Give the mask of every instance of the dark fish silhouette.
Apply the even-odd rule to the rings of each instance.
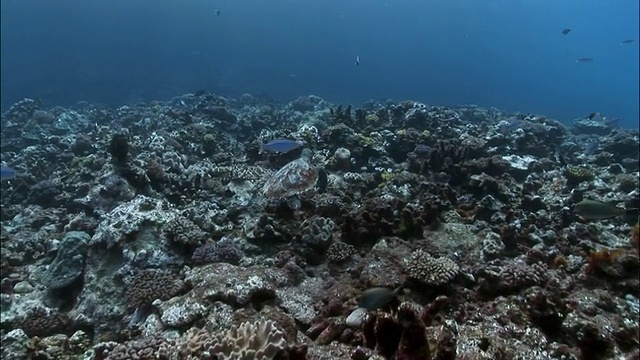
[[[619,44],[622,45],[631,44],[636,40],[632,39],[628,39],[623,41]]]
[[[584,58],[580,58],[576,59],[576,63],[590,63],[594,61],[594,59],[592,58],[586,57]]]
[[[214,12],[216,16],[220,16],[221,15],[221,11],[219,10],[215,10],[215,12]]]
[[[571,32],[572,29],[570,28],[566,28],[562,30],[562,34],[565,35],[566,35],[570,32]]]
[[[361,297],[358,304],[359,307],[364,308],[370,311],[375,310],[382,307],[386,305],[394,299],[398,294],[402,288],[402,285],[395,289],[392,289],[384,287],[376,287],[368,289],[362,293]]]
[[[585,199],[575,205],[573,211],[574,213],[587,220],[602,220],[625,215],[637,213],[638,209],[636,208],[619,208],[614,205],[622,201],[615,201],[605,202],[588,199]]]
[[[587,117],[588,119],[598,121],[603,121],[607,118],[602,113],[598,112],[592,112],[594,113],[590,113]]]

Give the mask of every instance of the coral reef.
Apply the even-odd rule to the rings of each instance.
[[[145,359],[363,359],[629,359],[638,357],[640,304],[640,235],[637,212],[591,221],[577,216],[571,209],[586,198],[630,208],[640,207],[638,132],[585,117],[567,125],[540,115],[507,112],[470,105],[454,107],[432,106],[414,101],[369,101],[358,108],[331,104],[316,96],[304,96],[282,105],[247,93],[235,99],[204,92],[148,104],[139,103],[113,108],[83,102],[68,108],[45,108],[38,100],[24,99],[1,115],[1,163],[17,170],[15,178],[2,181],[0,281],[2,359]],[[286,154],[260,153],[260,144],[277,138],[304,142],[303,148]],[[380,287],[391,299],[372,312],[357,306],[364,290]]]

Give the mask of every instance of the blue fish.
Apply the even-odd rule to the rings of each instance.
[[[300,141],[285,139],[277,139],[271,141],[266,144],[260,144],[260,148],[259,153],[261,154],[266,151],[267,152],[274,152],[287,153],[300,147],[304,145],[304,142]]]
[[[524,123],[524,120],[519,119],[515,117],[511,117],[498,124],[498,131],[504,135],[507,135],[518,129],[522,127]]]
[[[11,179],[15,177],[16,172],[14,169],[7,167],[2,166],[1,168],[0,177],[1,180],[7,180]]]

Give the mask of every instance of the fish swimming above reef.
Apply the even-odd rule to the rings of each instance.
[[[540,134],[547,131],[547,127],[543,124],[526,120],[520,119],[516,117],[512,117],[505,120],[501,120],[497,125],[497,130],[501,133],[506,136],[520,129],[528,133]]]
[[[621,208],[614,205],[620,201],[610,202],[605,202],[594,200],[586,199],[581,201],[574,206],[573,212],[586,220],[601,220],[608,219],[620,216],[632,215],[634,212],[638,212],[638,208]]]
[[[378,309],[386,305],[394,299],[398,294],[402,288],[400,285],[396,290],[384,287],[376,287],[365,290],[362,294],[358,304],[358,307],[366,309],[370,311]]]
[[[304,141],[285,139],[277,139],[269,142],[265,144],[260,144],[259,155],[266,151],[267,152],[274,152],[287,153],[300,147],[304,145]]]
[[[16,172],[14,169],[7,167],[2,166],[0,172],[0,179],[3,180],[7,180],[11,179],[15,177]]]
[[[565,35],[566,35],[570,32],[571,32],[572,29],[570,28],[566,28],[562,30],[562,34]]]
[[[585,58],[580,58],[576,59],[576,63],[590,63],[594,61],[594,59],[589,57],[583,57]]]
[[[600,144],[598,140],[596,139],[587,143],[584,150],[584,154],[587,155],[593,155],[599,148]]]
[[[636,40],[632,39],[625,39],[627,40],[623,40],[620,44],[621,45],[626,45],[631,44]]]

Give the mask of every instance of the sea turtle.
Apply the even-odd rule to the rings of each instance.
[[[263,186],[263,193],[266,197],[273,198],[280,198],[287,199],[301,194],[313,188],[317,183],[321,170],[311,164],[312,153],[310,149],[303,149],[301,157],[288,163],[270,177]]]

